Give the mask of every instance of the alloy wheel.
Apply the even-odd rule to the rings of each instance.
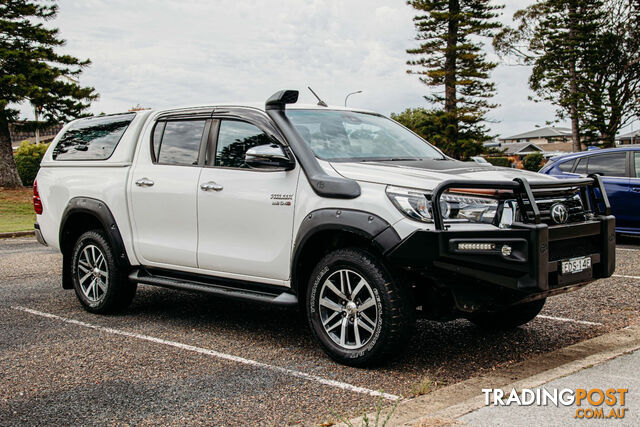
[[[92,303],[100,302],[104,297],[107,290],[109,275],[108,265],[104,254],[100,248],[91,244],[84,247],[78,257],[77,268],[78,280],[82,291],[87,300]]]
[[[352,270],[341,269],[327,277],[320,290],[319,307],[320,318],[325,332],[340,347],[351,350],[363,347],[373,338],[378,322],[378,308],[373,290],[367,281],[359,274]]]

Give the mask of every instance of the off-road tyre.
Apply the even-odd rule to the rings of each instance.
[[[367,251],[359,248],[337,249],[320,260],[310,276],[306,299],[306,311],[311,331],[325,352],[333,359],[342,364],[360,367],[377,365],[402,353],[408,343],[415,321],[415,306],[410,292],[394,280],[390,271],[378,257]],[[350,311],[355,314],[351,317],[346,310],[338,312],[333,304],[331,309],[320,305],[320,299],[326,297],[342,305],[343,300],[324,283],[328,281],[337,283],[336,275],[339,275],[339,280],[352,281],[350,290],[344,285],[347,306],[351,297]],[[336,332],[341,338],[342,322],[335,333],[326,331],[341,318],[347,320],[347,337],[343,346],[339,341]],[[358,329],[362,345],[358,347],[354,329]],[[338,314],[325,327],[323,323],[337,312]],[[366,282],[360,290],[356,289],[361,278]],[[375,306],[363,308],[371,303],[369,297],[373,298]],[[358,291],[352,298],[348,291]],[[368,332],[362,325],[369,327],[374,332]],[[349,339],[353,342],[351,346],[346,343]],[[375,319],[375,326],[369,323]],[[371,318],[375,312],[376,319]]]
[[[70,265],[72,281],[77,298],[85,309],[90,312],[104,314],[122,311],[130,304],[136,293],[137,285],[127,279],[128,269],[117,260],[112,247],[109,241],[101,230],[92,230],[84,233],[78,238],[72,250],[72,256]]]

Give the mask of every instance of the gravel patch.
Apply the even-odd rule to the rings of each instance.
[[[357,369],[338,365],[327,358],[313,340],[303,315],[297,311],[221,300],[209,296],[141,286],[132,305],[126,312],[115,316],[97,316],[83,311],[72,292],[60,289],[61,256],[29,239],[0,240],[0,312],[5,326],[0,332],[0,424],[134,423],[145,424],[199,422],[220,424],[315,424],[337,419],[333,413],[352,416],[373,408],[375,398],[252,367],[126,337],[119,337],[14,310],[9,307],[18,305],[72,319],[205,348],[405,397],[420,390],[419,384],[432,381],[439,385],[450,384],[638,322],[640,315],[640,281],[624,278],[611,278],[598,281],[578,291],[548,299],[542,315],[603,323],[599,326],[539,318],[513,331],[488,333],[463,320],[442,323],[418,320],[409,350],[402,358],[377,369]],[[619,250],[617,274],[640,276],[640,252]],[[640,248],[625,242],[624,248]]]

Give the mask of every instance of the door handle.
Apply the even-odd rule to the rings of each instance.
[[[150,187],[154,185],[154,181],[151,180],[147,178],[141,178],[135,182],[136,185],[142,187]]]
[[[212,181],[206,183],[200,184],[200,188],[204,191],[219,191],[223,190],[223,186],[216,183]]]
[[[640,194],[640,187],[632,187],[632,191],[635,192],[639,192]]]

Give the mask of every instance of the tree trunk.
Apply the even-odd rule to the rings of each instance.
[[[574,152],[578,152],[582,151],[582,148],[580,140],[580,136],[579,121],[578,116],[577,109],[573,104],[570,109],[572,133],[572,149]]]
[[[577,26],[577,11],[575,5],[571,4],[569,6],[569,32],[568,36],[570,41],[570,45],[573,51],[569,53],[570,57],[569,64],[570,82],[569,86],[570,94],[570,114],[572,131],[573,151],[576,152],[582,151],[580,136],[578,102],[578,89],[576,64],[577,46],[575,31],[575,27]]]
[[[607,132],[601,132],[600,138],[603,146],[603,148],[608,148],[615,147],[615,135]]]
[[[447,114],[447,122],[453,126],[455,131],[453,132],[451,143],[456,144],[458,139],[457,98],[456,88],[457,52],[458,31],[459,25],[460,4],[459,0],[449,0],[449,16],[448,25],[447,46],[445,54],[445,76],[444,80],[445,90],[445,102],[444,107]]]
[[[8,187],[13,188],[22,186],[22,183],[18,174],[13,154],[9,129],[8,122],[4,116],[0,112],[0,187]]]
[[[457,43],[459,22],[458,22],[460,10],[459,0],[449,0],[449,16],[448,25],[447,46],[445,54],[445,82],[445,111],[451,113],[455,111],[456,107],[456,75]]]

